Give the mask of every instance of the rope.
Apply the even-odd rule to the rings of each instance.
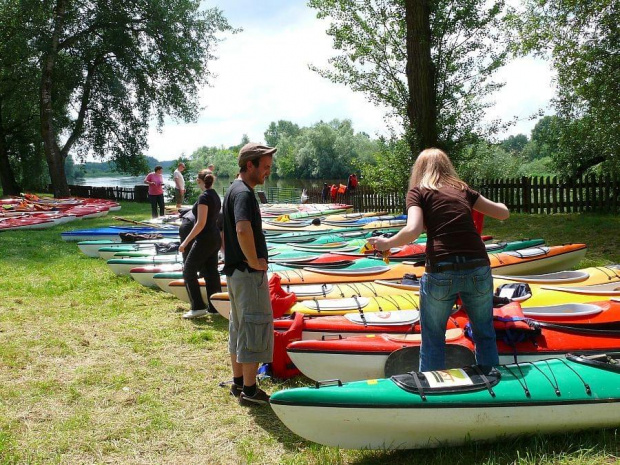
[[[504,367],[519,383],[524,391],[525,395],[529,398],[531,397],[531,393],[527,385],[527,383],[524,376],[519,363],[515,363],[515,364],[519,370],[520,374],[521,374],[522,380],[517,377],[508,366],[504,365]]]
[[[585,382],[585,381],[574,368],[569,365],[564,359],[558,359],[577,376],[583,384],[585,388],[587,395],[591,395],[592,393],[591,389],[588,383]]]

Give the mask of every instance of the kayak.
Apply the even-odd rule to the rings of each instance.
[[[519,275],[545,273],[564,270],[576,266],[585,255],[588,247],[584,244],[568,244],[563,246],[539,247],[507,252],[489,254],[491,267],[499,273],[507,275],[515,274]],[[384,264],[362,270],[349,271],[322,269],[315,267],[308,267],[302,270],[296,270],[292,273],[284,272],[278,273],[282,278],[282,284],[319,284],[333,282],[354,282],[373,281],[378,279],[387,280],[401,279],[405,274],[413,274],[420,277],[424,272],[424,266],[415,266],[407,261],[389,266]]]
[[[117,275],[129,275],[131,270],[137,267],[141,267],[149,265],[180,264],[182,263],[182,256],[177,254],[172,255],[158,255],[150,257],[111,259],[106,262],[110,269]]]
[[[163,242],[178,241],[178,238],[167,238],[163,239],[144,240],[133,242],[121,242],[118,240],[110,240],[106,239],[87,241],[81,241],[77,244],[80,251],[86,255],[94,258],[101,257],[99,252],[101,248],[106,248],[107,251],[111,251],[111,248],[118,248],[118,250],[130,250],[130,248],[154,247],[155,243]]]
[[[514,436],[620,426],[620,353],[605,353],[598,355],[574,355],[537,362],[506,365],[486,374],[472,366],[456,369],[422,373],[413,372],[391,377],[350,383],[332,382],[319,383],[315,386],[281,391],[272,394],[270,404],[275,413],[290,430],[304,438],[321,444],[349,449],[402,449],[439,447],[462,444],[473,441],[491,441]]]
[[[310,315],[341,314],[359,312],[360,308],[365,312],[398,310],[409,303],[397,296],[411,294],[416,295],[419,290],[419,283],[411,285],[387,280],[377,280],[373,282],[341,282],[335,283],[283,285],[285,292],[295,292],[298,304],[286,313],[297,311]],[[604,267],[593,267],[571,272],[563,272],[555,274],[533,275],[529,277],[519,277],[519,281],[527,278],[533,283],[528,285],[528,295],[518,298],[523,307],[537,307],[555,304],[573,304],[586,303],[597,300],[597,296],[607,298],[620,297],[620,268],[617,264]],[[213,294],[211,301],[218,312],[227,319],[231,308],[227,292]],[[548,283],[564,283],[567,276],[581,280],[572,286],[557,287],[534,284],[539,282]],[[170,284],[174,294],[183,300],[189,301],[187,294],[183,298],[184,284],[175,282]],[[513,283],[508,280],[494,279],[494,287]],[[347,299],[336,302],[329,302],[323,307],[322,300]],[[203,283],[199,280],[203,294],[207,294]],[[354,301],[353,297],[363,297],[368,299]],[[182,287],[178,293],[174,290],[178,286]],[[304,305],[303,301],[311,301]]]
[[[307,232],[329,231],[332,233],[336,233],[360,230],[372,230],[390,228],[401,228],[406,224],[406,220],[386,220],[382,221],[375,221],[362,225],[351,227],[346,227],[336,228],[332,225],[320,224],[317,225],[309,223],[271,223],[263,220],[263,230],[267,231],[290,232],[294,230],[297,231],[309,231]]]
[[[121,240],[119,233],[149,234],[160,234],[165,237],[178,237],[178,227],[162,228],[115,226],[68,231],[60,234],[64,241],[88,241],[104,239],[120,242]]]
[[[417,368],[421,338],[420,333],[412,333],[410,329],[407,333],[375,334],[347,337],[341,339],[309,340],[292,342],[287,348],[288,355],[297,368],[306,376],[314,380],[337,378],[346,381],[383,377],[389,363],[402,365],[404,359],[408,370]],[[497,345],[501,363],[535,361],[571,352],[578,351],[589,353],[604,350],[620,351],[620,331],[616,329],[602,330],[585,326],[575,327],[566,325],[560,320],[554,324],[527,323],[524,329],[514,328],[512,333],[507,335],[499,330]],[[451,365],[450,354],[455,353],[454,346],[448,350],[446,360],[449,367],[454,367],[474,362],[472,341],[466,336],[461,328],[466,327],[467,317],[462,317],[453,322],[458,328],[447,330],[446,341],[450,346],[456,345],[471,352],[463,354],[457,350]],[[522,340],[507,342],[500,337],[516,338],[517,333]],[[620,317],[620,302],[613,311],[617,318]],[[616,319],[616,328],[620,320]]]
[[[179,272],[182,277],[182,263],[174,263],[170,264],[148,265],[131,268],[129,274],[134,280],[146,287],[153,288],[158,288],[158,284],[154,280],[154,276],[161,273]]]
[[[293,243],[315,243],[341,241],[352,239],[366,239],[372,236],[375,230],[367,231],[360,230],[342,232],[335,234],[328,234],[324,231],[312,232],[286,232],[282,233],[275,231],[265,231],[267,242],[275,244],[280,243],[288,244]],[[390,228],[376,230],[376,232],[384,234],[389,233],[396,233],[400,229]],[[426,240],[426,236],[421,234],[422,240]]]

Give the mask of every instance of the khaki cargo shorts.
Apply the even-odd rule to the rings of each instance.
[[[227,277],[227,283],[231,307],[229,325],[229,353],[236,354],[238,363],[268,363],[272,362],[274,337],[273,322],[273,316],[269,294],[267,272],[252,272],[235,270],[232,275]]]

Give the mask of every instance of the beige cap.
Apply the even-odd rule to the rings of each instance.
[[[258,143],[249,143],[242,147],[239,153],[238,159],[239,167],[245,167],[247,162],[261,157],[267,155],[272,155],[278,150],[275,148],[257,144]]]

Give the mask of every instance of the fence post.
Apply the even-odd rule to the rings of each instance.
[[[522,189],[523,195],[522,212],[526,213],[530,213],[531,204],[530,193],[530,181],[528,177],[523,176],[521,179]]]

